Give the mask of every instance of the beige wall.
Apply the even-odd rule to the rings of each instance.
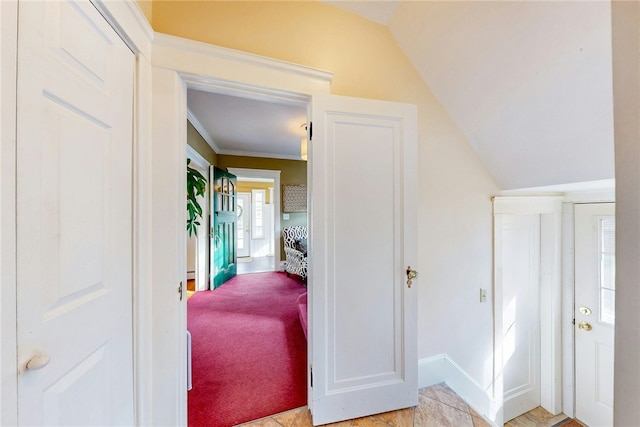
[[[204,139],[187,119],[187,144],[190,146],[203,157],[212,165],[217,166],[217,155]]]
[[[335,72],[330,91],[334,94],[412,103],[418,105],[419,137],[419,266],[419,358],[446,353],[482,386],[490,389],[492,378],[493,315],[491,303],[478,303],[478,288],[492,289],[492,209],[490,197],[499,189],[456,125],[401,51],[387,28],[352,14],[319,2],[284,2],[270,1],[248,2],[205,2],[157,1],[153,9],[153,27],[157,31]],[[283,183],[300,183],[304,181],[283,176]],[[218,156],[221,167],[226,163],[225,156]],[[291,222],[302,221],[296,216]]]
[[[217,155],[218,167],[225,170],[229,167],[256,169],[277,170],[281,171],[280,179],[281,185],[290,184],[301,184],[306,185],[307,181],[307,164],[305,161],[250,157],[223,155]],[[280,212],[281,223],[281,227],[293,225],[307,225],[307,213],[290,213],[290,219],[286,221],[282,219],[282,212]],[[281,259],[285,260],[283,245],[281,242]],[[276,233],[281,233],[281,230],[275,230]]]

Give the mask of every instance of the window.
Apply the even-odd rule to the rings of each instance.
[[[615,218],[611,217],[606,217],[599,220],[600,256],[600,321],[606,323],[613,325],[615,324]]]
[[[265,190],[259,190],[253,189],[252,192],[252,239],[260,239],[264,238],[264,216],[265,194]]]

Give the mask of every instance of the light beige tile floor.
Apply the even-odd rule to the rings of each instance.
[[[489,427],[490,425],[461,398],[444,383],[420,389],[419,396],[419,406],[327,425],[329,427]],[[303,407],[245,424],[242,427],[311,427],[312,423],[310,414],[307,408]],[[504,427],[549,427],[554,426],[567,418],[564,414],[553,416],[541,408],[537,408],[507,423]],[[580,427],[579,423],[571,420],[572,424],[562,424],[562,427]]]
[[[567,415],[561,414],[554,416],[542,408],[538,407],[506,423],[504,427],[550,427],[556,425],[567,418]],[[577,427],[582,425],[574,420],[569,421],[560,425],[563,427]]]

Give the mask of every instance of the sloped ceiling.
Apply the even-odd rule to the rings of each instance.
[[[473,1],[400,1],[396,2],[356,1],[332,1],[327,3],[352,11],[387,26],[411,62],[463,132],[501,188],[514,189],[609,179],[614,178],[613,141],[613,118],[610,3],[606,1],[546,2],[524,1],[495,2]]]

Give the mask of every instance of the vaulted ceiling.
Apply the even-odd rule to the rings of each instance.
[[[464,134],[501,188],[513,189],[612,179],[614,175],[613,144],[613,113],[610,3],[606,1],[494,1],[332,1],[324,2],[353,12],[387,27],[403,51]],[[295,156],[297,136],[290,141],[289,155]]]
[[[327,3],[355,12],[387,26],[401,48],[465,135],[502,189],[512,189],[610,179],[614,177],[611,23],[610,2],[606,1],[502,1],[491,2],[479,1],[331,1]]]

